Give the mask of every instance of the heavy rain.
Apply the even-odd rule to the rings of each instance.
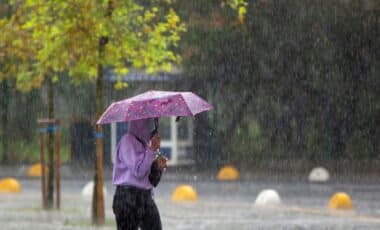
[[[165,229],[169,230],[310,229],[380,229],[380,141],[380,0],[206,0],[65,0],[1,0],[0,5],[0,230],[42,229]]]

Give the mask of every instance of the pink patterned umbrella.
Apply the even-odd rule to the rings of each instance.
[[[158,91],[149,91],[130,98],[115,102],[110,105],[97,122],[97,124],[104,124],[116,122],[125,122],[138,119],[162,117],[176,116],[180,117],[185,116],[193,116],[204,111],[212,110],[212,106],[204,100],[195,94],[191,92]]]

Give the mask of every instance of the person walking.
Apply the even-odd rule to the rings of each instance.
[[[167,166],[167,159],[163,157],[157,157],[160,146],[160,137],[157,131],[158,125],[158,119],[149,118],[151,119],[130,120],[128,132],[120,139],[118,144],[115,159],[112,183],[117,187],[114,195],[112,208],[115,215],[118,230],[135,230],[139,228],[142,230],[161,230],[162,226],[159,211],[153,199],[152,189],[159,183],[163,171]],[[149,129],[154,126],[154,131]]]

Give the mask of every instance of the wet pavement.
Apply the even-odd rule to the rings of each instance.
[[[289,181],[285,182],[260,180],[260,181],[222,182],[210,180],[197,180],[194,176],[194,180],[164,180],[155,192],[155,198],[160,211],[164,229],[208,229],[330,229],[380,229],[380,185],[373,183],[346,183],[310,184],[306,182]],[[12,195],[0,194],[0,229],[33,229],[37,230],[50,229],[96,229],[90,223],[90,202],[82,197],[81,190],[87,181],[83,179],[62,181],[62,207],[60,212],[56,211],[45,212],[41,210],[40,183],[37,179],[24,179],[20,180],[23,189],[20,194]],[[342,191],[350,194],[355,208],[354,211],[332,212],[327,209],[327,202],[334,192]],[[259,191],[269,188],[277,190],[281,197],[283,205],[279,207],[260,208],[253,205]],[[175,203],[171,201],[171,195],[175,188],[182,183],[191,184],[198,192],[198,201],[191,203]],[[105,182],[107,187],[106,204],[106,225],[97,229],[116,229],[111,208],[113,189],[109,180]]]

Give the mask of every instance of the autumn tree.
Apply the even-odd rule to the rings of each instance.
[[[113,0],[53,1],[46,0],[36,1],[30,0],[20,2],[21,6],[18,15],[22,18],[24,30],[32,33],[33,43],[23,45],[36,47],[36,53],[33,57],[33,62],[28,63],[33,67],[31,75],[19,73],[17,78],[19,82],[30,82],[33,78],[43,79],[51,84],[58,80],[61,74],[68,74],[74,84],[93,80],[96,84],[96,97],[95,101],[96,113],[94,123],[104,110],[102,91],[105,70],[111,69],[120,76],[127,73],[132,68],[144,69],[150,73],[157,71],[170,71],[172,64],[180,62],[180,57],[175,51],[181,32],[185,29],[175,11],[170,7],[172,1],[137,1],[131,0],[117,1]],[[102,157],[103,153],[102,130],[101,126],[96,126],[96,168],[94,177],[95,183],[93,202],[93,224],[104,224],[104,200],[102,190],[103,183],[102,174]],[[115,84],[116,88],[124,87],[126,83],[119,81]]]
[[[31,39],[30,34],[26,31],[24,31],[15,14],[17,10],[18,5],[12,5],[10,1],[2,1],[0,4],[0,65],[1,105],[2,141],[2,150],[3,152],[1,161],[4,163],[8,162],[8,117],[8,111],[11,98],[10,97],[13,86],[17,83],[18,89],[22,91],[27,91],[31,88],[40,84],[38,78],[34,78],[33,81],[29,81],[27,85],[25,85],[20,82],[16,82],[16,76],[20,76],[22,79],[24,74],[28,74],[27,65],[24,63],[29,63],[30,57],[33,56],[33,49],[27,45]]]

